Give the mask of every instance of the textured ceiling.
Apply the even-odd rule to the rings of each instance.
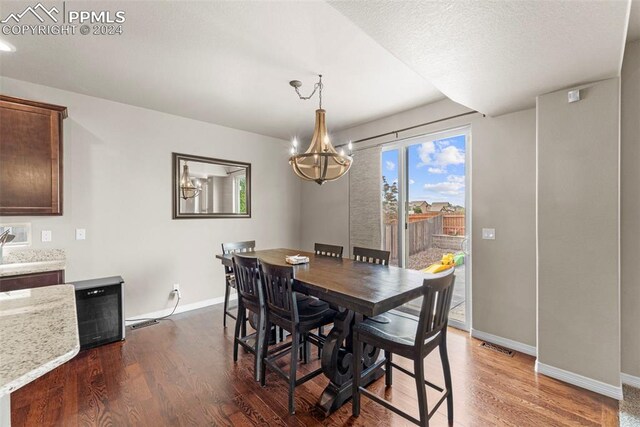
[[[17,52],[0,55],[0,74],[14,78],[281,138],[311,133],[317,100],[301,102],[287,82],[294,79],[303,80],[302,92],[308,95],[319,72],[324,74],[324,105],[330,130],[347,127],[444,98],[433,86],[386,50],[340,13],[325,2],[75,2],[66,2],[67,8],[78,10],[125,10],[126,18],[121,36],[0,36],[16,46]],[[19,12],[34,2],[2,2],[0,13],[4,19],[10,12]]]
[[[580,83],[611,77],[619,74],[624,46],[629,0],[555,1],[524,0],[520,1],[463,1],[395,2],[379,1],[357,2],[331,1],[334,7],[358,25],[375,40],[433,84],[443,93],[454,101],[487,114],[494,115],[534,106],[537,95]]]

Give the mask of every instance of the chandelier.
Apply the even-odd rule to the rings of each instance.
[[[352,145],[350,141],[348,145],[349,155],[346,155],[343,148],[338,152],[332,145],[327,131],[325,119],[325,111],[322,107],[322,75],[319,75],[319,80],[314,86],[312,93],[306,97],[301,95],[299,89],[302,85],[301,81],[294,80],[289,83],[294,88],[300,99],[305,100],[311,99],[315,93],[319,91],[319,107],[316,111],[315,126],[312,138],[308,148],[304,153],[297,153],[298,139],[293,139],[289,163],[297,175],[304,180],[314,181],[320,185],[327,181],[336,180],[348,172],[353,162],[351,155]]]
[[[180,187],[181,197],[185,200],[196,197],[200,193],[201,189],[200,187],[193,183],[192,179],[190,177],[189,170],[186,160],[183,166],[183,170],[180,181]]]

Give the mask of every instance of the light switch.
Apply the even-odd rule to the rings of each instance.
[[[572,90],[568,92],[568,102],[571,103],[576,102],[581,100],[581,94],[580,90]]]
[[[76,229],[76,240],[85,240],[86,238],[86,229]]]
[[[482,231],[482,239],[491,240],[495,240],[495,229],[493,228],[483,228]]]
[[[51,242],[52,240],[52,232],[49,230],[42,230],[41,235],[41,241],[44,242]]]

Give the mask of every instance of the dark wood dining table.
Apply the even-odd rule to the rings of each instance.
[[[421,296],[424,274],[418,271],[355,261],[347,258],[337,258],[324,256],[298,250],[281,248],[254,251],[240,254],[244,256],[253,256],[272,264],[286,265],[285,256],[300,255],[309,257],[309,263],[294,266],[295,274],[294,290],[322,299],[339,309],[333,327],[328,335],[322,352],[321,363],[323,372],[330,381],[319,400],[318,407],[327,415],[339,408],[351,397],[351,386],[353,375],[353,363],[351,337],[353,325],[365,316],[370,317],[379,315]],[[383,376],[382,362],[378,361],[379,349],[366,347],[364,351],[364,369],[362,375],[362,384],[366,385]],[[226,266],[232,266],[232,255],[228,254],[215,256]]]

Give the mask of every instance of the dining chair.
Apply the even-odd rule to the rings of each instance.
[[[385,265],[389,265],[390,253],[389,251],[360,247],[354,246],[353,251],[354,260],[364,262]]]
[[[291,334],[291,344],[281,351],[275,350],[269,355],[263,346],[263,360],[260,377],[261,385],[266,386],[266,369],[268,368],[284,378],[289,384],[289,414],[295,414],[294,392],[296,387],[310,380],[322,372],[322,368],[313,371],[298,379],[296,375],[301,342],[304,338],[308,342],[320,347],[325,343],[323,338],[310,332],[334,321],[336,313],[327,303],[317,300],[312,305],[309,301],[299,302],[296,293],[293,288],[294,280],[294,267],[270,264],[259,259],[261,284],[263,288],[266,305],[266,325],[274,324],[285,330]],[[288,375],[277,365],[276,361],[290,353],[290,367]]]
[[[424,279],[422,290],[423,301],[418,319],[401,313],[389,312],[385,314],[391,321],[383,324],[367,319],[353,326],[353,343],[354,371],[352,412],[354,417],[359,417],[361,395],[365,396],[395,413],[420,426],[429,426],[429,420],[443,402],[447,400],[449,424],[453,422],[453,395],[450,368],[446,344],[447,327],[455,277],[453,268],[435,277]],[[417,391],[419,411],[419,420],[395,407],[385,400],[370,392],[361,386],[362,362],[362,351],[365,344],[384,350],[386,386],[392,386],[392,367],[414,378]],[[444,375],[445,389],[425,380],[424,358],[438,347]],[[442,394],[432,410],[428,410],[426,389],[425,385],[435,389]],[[414,361],[414,373],[392,362],[393,353]]]
[[[227,315],[237,321],[236,315],[229,311],[228,308],[231,289],[236,287],[235,278],[232,267],[225,266],[225,291],[223,311],[223,327],[226,327]],[[229,254],[251,252],[255,251],[255,241],[241,241],[243,242],[222,243],[222,251],[224,255]]]
[[[258,258],[253,257],[245,257],[238,254],[234,254],[232,259],[233,263],[233,270],[235,277],[235,283],[238,295],[238,317],[236,321],[233,351],[233,359],[236,363],[238,359],[238,347],[241,346],[254,355],[254,378],[258,381],[260,380],[259,375],[261,371],[261,352],[258,350],[263,346],[268,346],[268,341],[266,337],[265,310],[265,304],[262,289],[260,285]],[[246,321],[247,311],[257,317],[256,333],[247,335],[243,330],[242,326]]]
[[[319,243],[315,243],[314,247],[314,251],[316,255],[320,255],[339,258],[342,258],[343,254],[343,246],[334,245]]]

